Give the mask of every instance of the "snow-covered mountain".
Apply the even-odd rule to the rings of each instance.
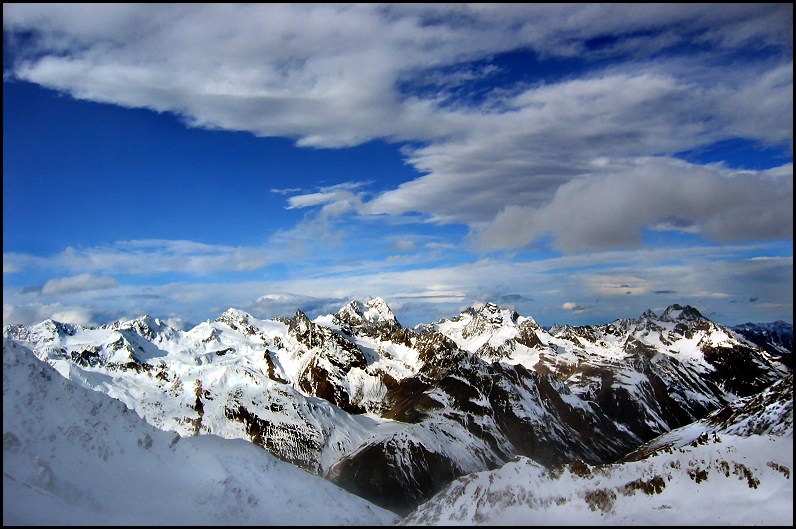
[[[709,413],[741,397],[753,395],[784,376],[789,370],[760,348],[729,329],[708,320],[692,307],[672,305],[660,317],[649,310],[636,319],[624,319],[600,326],[541,328],[533,319],[490,303],[466,309],[459,316],[410,329],[403,327],[382,299],[354,300],[335,313],[312,320],[299,311],[290,319],[261,320],[232,308],[216,319],[182,332],[151,316],[89,329],[48,320],[32,327],[5,327],[4,338],[27,347],[69,379],[120,400],[155,427],[185,436],[208,434],[250,440],[283,460],[322,476],[356,494],[403,515],[462,475],[498,468],[519,455],[547,467],[580,460],[592,465],[614,462],[658,435],[702,419]]]
[[[3,525],[125,525],[129,524],[188,525],[291,525],[295,524],[392,525],[398,520],[395,515],[346,492],[327,481],[299,469],[242,440],[227,440],[214,435],[186,437],[153,428],[115,399],[87,389],[63,377],[16,342],[3,341]]]
[[[348,489],[398,512],[406,512],[400,507],[422,501],[454,476],[495,467],[519,453],[545,466],[581,459],[593,464],[616,460],[634,447],[668,430],[691,422],[741,395],[753,394],[782,375],[757,349],[738,339],[728,330],[705,319],[696,309],[674,305],[659,317],[649,311],[636,320],[622,320],[598,327],[555,327],[548,333],[532,320],[490,303],[463,311],[458,317],[422,327],[413,344],[424,364],[417,374],[400,380],[384,398],[394,418],[415,424],[386,438],[370,440],[331,469],[328,477]]]
[[[780,320],[772,323],[746,323],[732,327],[732,330],[741,335],[752,343],[766,351],[778,360],[792,369],[793,365],[792,355],[793,351],[793,326]]]
[[[519,457],[495,470],[476,473],[457,479],[431,500],[401,521],[407,525],[448,525],[452,524],[523,525],[793,525],[793,379],[792,374],[759,395],[745,398],[711,414],[705,419],[662,435],[621,463],[592,466],[581,461],[546,468],[528,458]]]

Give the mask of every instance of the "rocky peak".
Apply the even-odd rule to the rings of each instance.
[[[250,314],[242,310],[230,307],[215,321],[223,322],[225,321],[242,322],[240,323],[248,322],[252,317]]]
[[[542,330],[542,328],[534,318],[530,316],[522,317],[518,316],[515,320],[520,328],[527,328],[535,330]]]
[[[3,329],[3,337],[17,340],[26,341],[29,335],[29,330],[25,325],[21,324],[14,324],[10,325],[6,325]]]
[[[484,319],[488,323],[495,325],[500,325],[506,323],[516,323],[519,317],[518,313],[515,311],[507,309],[501,309],[496,303],[488,302],[477,311],[477,315]]]
[[[516,342],[531,348],[544,345],[536,332],[537,331],[541,331],[541,327],[530,317],[520,323],[518,327],[518,331],[515,337]]]
[[[366,318],[364,318],[366,309],[364,305],[358,300],[352,300],[338,311],[336,315],[336,319],[343,323],[356,326],[363,324]]]
[[[385,301],[380,297],[375,297],[366,301],[365,305],[368,309],[365,313],[365,317],[368,321],[376,323],[397,323],[397,319],[392,311]]]
[[[72,336],[82,328],[77,325],[59,322],[51,319],[48,319],[30,328],[29,336],[31,340],[57,341],[66,336]]]
[[[776,320],[778,321],[767,323],[752,323],[748,322],[740,325],[733,326],[732,329],[739,332],[750,332],[760,334],[777,334],[792,338],[793,334],[793,327],[792,325],[781,320]]]
[[[233,308],[229,308],[220,316],[215,320],[219,323],[225,324],[233,330],[249,335],[254,335],[257,331],[253,324],[249,321],[254,318],[247,312]]]
[[[462,336],[466,338],[492,331],[504,325],[516,325],[519,318],[519,316],[515,311],[507,309],[502,309],[494,303],[489,302],[478,308],[472,308],[467,311],[462,311],[461,316],[471,318],[462,331]]]
[[[313,324],[309,319],[304,312],[299,309],[289,321],[288,326],[288,332],[295,336],[303,336],[312,332]]]
[[[114,330],[125,331],[131,331],[151,341],[155,340],[158,336],[162,337],[171,337],[176,333],[174,329],[160,319],[147,314],[141,317],[127,321],[119,321],[112,324],[110,328]]]
[[[610,335],[621,335],[626,333],[643,319],[645,319],[643,315],[639,320],[635,320],[624,318],[620,318],[608,324],[603,327],[603,332]],[[651,313],[648,309],[644,314]]]
[[[658,315],[653,311],[650,309],[648,309],[644,311],[640,317],[640,319],[644,320],[645,319],[658,319]]]
[[[772,323],[747,323],[732,327],[732,330],[764,350],[778,358],[780,362],[792,369],[792,361],[791,357],[793,350],[793,329],[792,325],[780,320]]]
[[[695,308],[689,305],[682,306],[678,304],[671,305],[665,310],[660,319],[664,321],[675,322],[700,322],[707,319]]]
[[[375,297],[366,301],[364,304],[358,300],[353,300],[343,307],[338,312],[335,316],[338,322],[352,326],[359,326],[367,324],[397,324],[397,319],[385,301],[379,297]]]

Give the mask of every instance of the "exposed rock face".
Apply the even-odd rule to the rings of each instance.
[[[489,525],[511,525],[530,521],[560,525],[587,523],[633,525],[646,523],[679,525],[686,521],[709,525],[718,519],[728,523],[780,524],[792,522],[792,509],[793,413],[793,377],[789,374],[758,394],[738,399],[698,421],[663,434],[613,464],[591,464],[577,459],[565,464],[542,465],[532,459],[520,456],[493,470],[465,475],[451,482],[445,489],[404,518],[400,525],[448,525],[461,521]],[[683,509],[683,499],[697,494],[701,501],[697,510]],[[750,513],[750,501],[758,502],[760,512]]]
[[[709,439],[725,434],[745,437],[760,435],[793,436],[793,377],[792,372],[757,394],[738,399],[712,412],[702,419],[691,424],[687,432],[675,430],[666,433],[642,445],[622,458],[621,462],[642,460],[667,449],[680,447],[692,443],[704,443]]]
[[[463,311],[459,316],[411,330],[402,327],[383,299],[374,298],[363,303],[354,300],[335,314],[311,320],[300,310],[290,319],[260,320],[235,308],[188,331],[179,331],[150,316],[89,330],[48,320],[34,327],[5,327],[4,336],[28,346],[67,377],[118,398],[153,425],[185,435],[209,433],[248,439],[284,460],[332,480],[348,490],[401,514],[409,511],[460,475],[498,467],[519,454],[547,467],[580,460],[593,465],[612,462],[660,434],[702,418],[739,397],[754,394],[784,375],[762,350],[688,306],[672,305],[659,317],[649,310],[636,319],[624,319],[597,326],[555,326],[546,332],[533,319],[490,303]]]
[[[311,322],[302,311],[298,311],[288,324],[288,335],[301,346],[305,346],[310,352],[298,351],[297,355],[306,357],[305,366],[299,374],[297,382],[300,389],[309,395],[317,396],[330,402],[350,413],[363,413],[365,408],[353,403],[348,386],[345,382],[347,374],[354,368],[364,369],[367,365],[364,355],[356,345],[329,329]]]
[[[782,321],[777,321],[772,323],[762,324],[747,323],[733,327],[732,330],[741,335],[752,344],[762,349],[770,355],[773,359],[792,371],[793,367],[793,326]]]

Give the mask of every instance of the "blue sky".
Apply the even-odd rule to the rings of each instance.
[[[691,304],[721,324],[792,320],[793,280],[793,5],[521,5],[40,5],[4,4],[3,163],[3,323],[34,323],[48,318],[93,325],[147,313],[183,325],[214,318],[231,305],[265,319],[302,309],[312,316],[333,311],[352,298],[384,297],[405,325],[428,322],[486,300],[513,307],[544,325],[602,323],[679,303]]]

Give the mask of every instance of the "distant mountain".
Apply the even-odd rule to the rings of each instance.
[[[223,439],[214,435],[186,437],[154,428],[113,398],[84,388],[60,376],[52,367],[36,359],[29,350],[12,341],[3,340],[3,525],[231,525],[354,524],[392,525],[398,520],[394,515],[344,491],[324,480],[283,462],[246,441]]]
[[[759,395],[742,399],[710,415],[705,419],[667,433],[649,443],[632,457],[618,464],[590,465],[580,461],[546,468],[528,458],[518,457],[498,469],[471,474],[458,479],[401,521],[406,525],[448,525],[453,524],[520,525],[793,525],[793,376],[789,376]]]
[[[775,357],[780,361],[792,369],[793,365],[792,355],[793,351],[793,326],[783,321],[779,320],[772,323],[746,323],[732,327],[732,330],[738,333],[751,342]]]
[[[328,479],[347,490],[402,515],[408,513],[459,476],[500,467],[520,455],[548,468],[578,460],[594,465],[614,462],[658,435],[694,422],[741,397],[754,395],[786,375],[789,370],[761,348],[727,328],[714,323],[689,306],[671,305],[659,316],[649,310],[635,319],[621,319],[605,325],[575,327],[559,324],[546,331],[532,319],[490,302],[466,309],[457,316],[409,329],[402,326],[383,299],[374,298],[361,302],[354,299],[337,312],[311,320],[299,310],[292,318],[261,320],[234,308],[185,332],[149,316],[90,329],[49,320],[30,327],[5,327],[4,338],[29,348],[67,378],[120,400],[155,427],[185,435],[209,434],[249,440],[282,459]]]

